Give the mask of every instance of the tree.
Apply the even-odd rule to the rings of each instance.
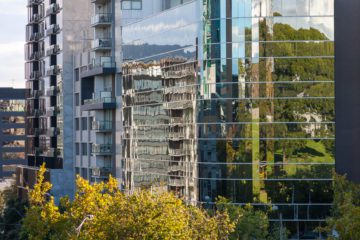
[[[227,212],[216,212],[211,216],[200,208],[186,205],[172,194],[167,192],[151,192],[147,190],[141,190],[131,195],[126,195],[117,189],[118,184],[112,176],[107,183],[98,183],[91,185],[84,179],[77,177],[77,190],[75,198],[72,202],[67,198],[61,199],[60,205],[56,206],[52,197],[47,197],[52,185],[44,181],[45,166],[40,169],[36,186],[29,194],[30,206],[27,211],[23,227],[23,235],[30,239],[226,239],[235,227],[231,222]]]
[[[265,212],[257,210],[255,210],[252,206],[248,205],[244,207],[235,206],[228,200],[222,197],[218,197],[216,205],[217,209],[221,212],[227,212],[231,220],[235,225],[235,231],[231,234],[229,239],[240,239],[244,240],[253,239],[267,239],[269,231],[269,221]]]
[[[21,224],[20,224],[22,219],[25,214],[25,209],[26,203],[20,201],[17,197],[17,191],[15,184],[0,192],[0,239],[19,239],[19,232]]]
[[[341,239],[360,239],[360,185],[351,182],[347,180],[345,176],[336,175],[334,183],[334,204],[332,210],[332,216],[327,219],[327,226],[326,230],[331,234],[335,229],[339,234]]]

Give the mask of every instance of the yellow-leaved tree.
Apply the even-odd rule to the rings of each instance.
[[[117,181],[111,177],[107,183],[97,183],[92,185],[87,181],[78,176],[76,181],[77,189],[73,202],[66,198],[60,199],[60,205],[56,206],[53,198],[49,194],[52,185],[44,180],[45,167],[42,166],[38,174],[37,184],[29,194],[29,200],[30,204],[23,222],[22,233],[23,237],[36,240],[47,239],[100,239],[104,240],[125,239],[194,239],[225,240],[234,230],[234,225],[226,212],[215,212],[211,216],[203,209],[185,204],[170,192],[154,193],[147,190],[142,190],[130,195],[126,195],[119,190]]]

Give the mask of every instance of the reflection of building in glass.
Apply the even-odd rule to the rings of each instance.
[[[17,165],[26,163],[25,158],[25,89],[0,88],[0,145],[0,178],[9,177],[14,173],[15,166]]]
[[[278,210],[270,213],[270,218],[276,221],[282,212],[283,220],[291,230],[312,228],[324,220],[331,204],[331,184],[334,161],[334,59],[333,0],[251,0],[247,1],[231,0],[224,1],[204,0],[190,2],[123,27],[123,95],[125,184],[132,190],[141,186],[158,185],[182,194],[187,200],[211,203],[221,194],[239,205],[251,203],[264,209],[276,204]]]

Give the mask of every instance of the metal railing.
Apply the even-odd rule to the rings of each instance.
[[[95,154],[111,154],[113,152],[112,148],[112,144],[93,144],[92,147],[92,153]]]
[[[91,24],[93,25],[102,24],[111,24],[112,20],[112,14],[110,13],[101,13],[94,15],[91,20]]]
[[[102,131],[110,131],[112,130],[112,126],[113,122],[111,121],[93,121],[92,124],[92,128],[93,130]]]

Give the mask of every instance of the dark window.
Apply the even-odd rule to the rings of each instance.
[[[78,156],[80,154],[79,143],[75,143],[76,155]]]
[[[84,117],[82,119],[82,130],[87,130],[87,119],[88,118]]]
[[[80,131],[79,122],[79,118],[75,118],[75,124],[77,132],[79,129]]]
[[[79,93],[75,93],[75,105],[78,106],[80,105],[80,94]]]
[[[79,81],[80,79],[80,78],[79,75],[80,77],[79,73],[79,69],[75,69],[75,81]]]
[[[86,143],[82,143],[82,155],[85,156],[87,155],[87,144]]]

